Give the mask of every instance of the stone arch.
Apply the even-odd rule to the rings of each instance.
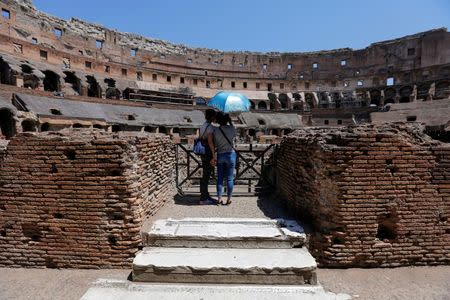
[[[0,57],[0,83],[5,84],[12,85],[16,84],[13,82],[15,82],[13,76],[13,72],[9,64],[6,62]]]
[[[35,121],[31,119],[26,119],[21,122],[22,132],[36,132],[37,130],[37,125]]]
[[[405,86],[401,88],[399,92],[400,94],[400,103],[409,103],[411,100],[411,95],[413,91],[413,88],[410,86]]]
[[[101,88],[98,82],[95,77],[91,75],[87,75],[86,77],[88,85],[87,94],[90,97],[94,97],[101,98],[102,92]]]
[[[0,136],[5,136],[8,140],[16,134],[16,123],[14,117],[14,115],[12,111],[6,108],[1,108],[0,111]]]
[[[292,105],[292,109],[298,111],[302,111],[303,109],[303,103],[301,102],[294,102],[293,107]]]
[[[268,97],[270,101],[269,103],[270,105],[270,110],[278,110],[280,105],[277,98],[276,94],[272,93],[268,93]]]
[[[23,84],[24,88],[36,89],[39,87],[40,83],[40,82],[39,78],[35,75],[33,73],[33,68],[30,66],[26,64],[22,64],[21,67],[21,68],[23,75]]]
[[[291,105],[290,106],[291,102],[290,99],[287,94],[283,93],[280,93],[278,97],[278,98],[280,105],[281,109],[290,109]]]
[[[81,81],[75,74],[74,72],[66,71],[62,72],[67,76],[64,79],[65,83],[69,85],[77,95],[81,95],[82,94]]]
[[[259,109],[257,110],[267,110],[267,103],[264,101],[260,101],[258,104],[257,108]]]
[[[431,87],[430,83],[423,83],[417,86],[417,99],[429,100],[429,95],[430,85]]]
[[[385,97],[383,98],[385,99],[384,101],[385,105],[387,103],[395,103],[396,94],[396,90],[392,88],[386,88],[384,92]]]
[[[158,129],[158,133],[168,134],[168,130],[167,128],[163,126],[159,126]]]
[[[444,81],[437,82],[435,86],[435,95],[434,99],[436,99],[447,98],[450,94],[450,81],[448,81],[444,80]]]
[[[49,70],[47,70],[43,72],[45,75],[45,77],[43,81],[44,89],[45,91],[49,91],[54,92],[60,91],[60,76],[54,72]]]
[[[305,93],[305,101],[307,105],[311,108],[315,108],[316,107],[315,104],[314,95],[311,93]]]
[[[44,122],[46,123],[41,124],[40,129],[41,132],[46,132],[50,130],[50,124],[48,122]]]
[[[379,106],[381,105],[381,91],[377,89],[374,89],[370,91],[370,105],[374,105]]]
[[[254,101],[250,100],[251,108],[251,109],[255,109],[256,107],[256,105]]]
[[[295,101],[301,101],[302,99],[301,94],[299,93],[293,93],[292,95]]]
[[[108,99],[114,99],[119,100],[121,98],[121,94],[120,90],[114,87],[109,87],[106,89],[105,96]]]

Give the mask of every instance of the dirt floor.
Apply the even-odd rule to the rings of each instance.
[[[450,299],[450,265],[440,267],[415,267],[384,269],[318,269],[318,280],[326,289],[336,293],[347,293],[355,299],[440,299]],[[46,269],[0,269],[0,299],[62,299],[67,300],[80,298],[94,281],[99,278],[126,279],[130,273],[131,269],[125,270],[68,270]],[[281,202],[277,201],[276,194],[265,197],[237,197],[230,206],[197,205],[197,197],[176,197],[167,204],[146,222],[145,227],[149,227],[154,220],[164,218],[203,217],[237,217],[270,218],[289,217]]]

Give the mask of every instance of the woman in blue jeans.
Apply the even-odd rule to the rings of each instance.
[[[217,164],[217,195],[219,204],[227,205],[231,203],[231,199],[234,185],[234,171],[236,163],[236,154],[234,150],[233,141],[237,132],[231,122],[231,118],[228,114],[218,113],[216,116],[216,122],[221,126],[215,129],[213,136],[212,136],[216,150],[213,155],[212,165]],[[227,201],[222,203],[223,184],[224,177],[226,179],[227,185]]]

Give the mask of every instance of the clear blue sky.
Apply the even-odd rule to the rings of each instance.
[[[440,27],[450,28],[450,0],[327,0],[313,0],[309,1],[295,0],[136,0],[129,1],[120,0],[33,0],[35,6],[41,10],[64,19],[75,17],[100,24],[110,28],[197,47],[204,47],[225,50],[233,50],[299,52],[350,47],[356,49],[365,47],[374,42],[398,37]]]

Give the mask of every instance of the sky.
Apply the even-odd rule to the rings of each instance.
[[[227,51],[298,52],[326,50],[349,47],[355,49],[363,48],[375,42],[396,38],[415,33],[441,27],[450,28],[450,0],[312,0],[176,0],[135,0],[131,1],[115,0],[33,0],[34,5],[40,10],[64,19],[74,17],[106,26],[119,31],[136,33],[151,38],[155,38],[189,46],[211,48]]]

